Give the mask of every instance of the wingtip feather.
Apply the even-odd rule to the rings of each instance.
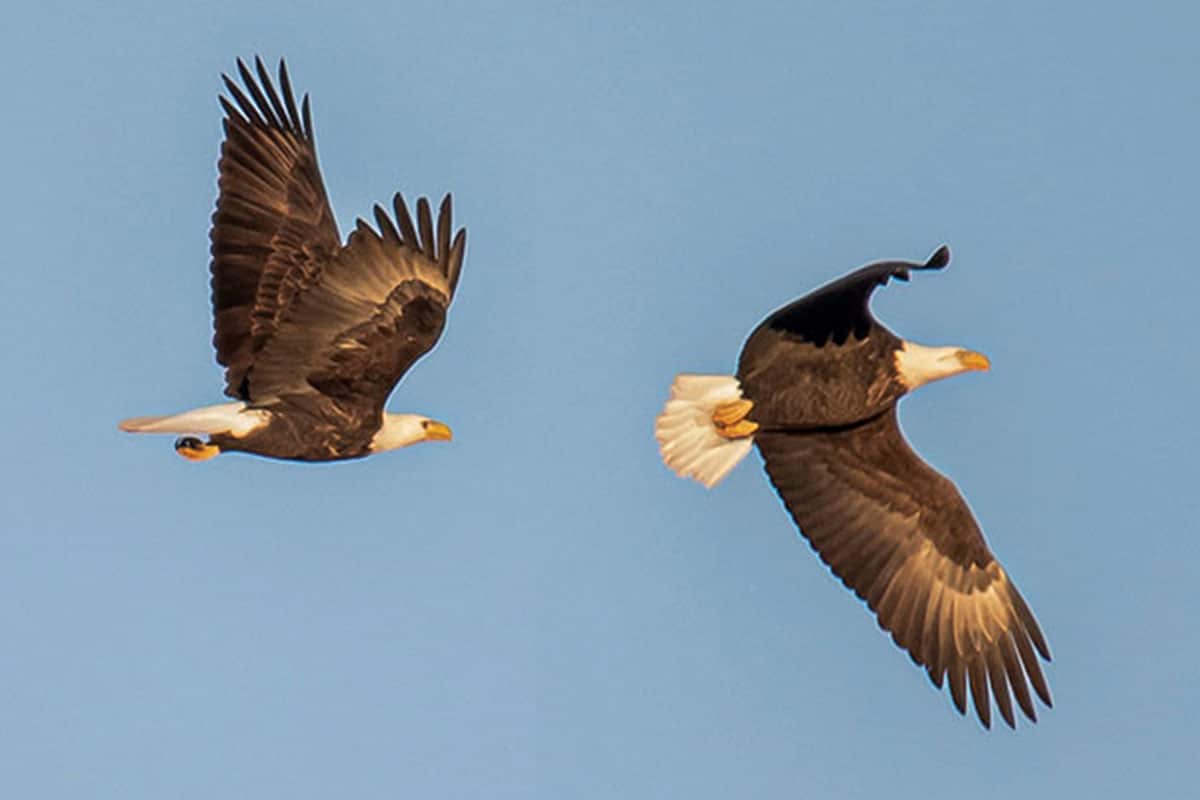
[[[417,221],[420,237],[417,247],[430,259],[436,261],[435,242],[430,204],[426,197],[422,196],[417,199]]]
[[[941,270],[949,264],[951,257],[951,252],[948,245],[943,244],[933,253],[922,268]]]
[[[417,247],[417,233],[410,213],[402,193],[396,192],[393,198],[393,205],[397,223],[400,229],[404,243],[411,247]]]
[[[466,234],[466,228],[461,228],[457,233],[452,242],[448,259],[448,280],[451,292],[455,292],[461,273],[461,269],[464,257]]]

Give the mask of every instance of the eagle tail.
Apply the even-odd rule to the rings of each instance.
[[[266,412],[258,410],[247,410],[245,403],[236,402],[198,408],[175,415],[134,417],[121,421],[118,426],[121,431],[137,433],[220,434],[245,435],[267,421]]]
[[[749,403],[743,399],[740,384],[734,376],[716,375],[678,374],[672,384],[670,397],[655,422],[655,434],[664,464],[681,477],[694,479],[708,488],[715,486],[749,453],[753,442],[752,431],[757,426],[744,419],[744,411],[735,424],[722,426],[716,420],[724,418],[720,409],[749,408]]]

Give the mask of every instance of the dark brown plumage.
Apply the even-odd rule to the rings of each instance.
[[[947,679],[956,708],[965,713],[968,686],[981,723],[991,725],[989,690],[1007,724],[1014,725],[1012,698],[1031,721],[1037,719],[1028,684],[1048,707],[1052,698],[1033,651],[1048,660],[1050,651],[1031,611],[988,548],[973,516],[954,484],[920,459],[907,443],[897,422],[896,403],[908,390],[895,367],[895,353],[904,343],[872,317],[868,305],[871,292],[892,277],[907,279],[911,269],[942,269],[950,258],[943,247],[927,263],[885,262],[863,268],[770,315],[750,336],[741,355],[738,374],[745,396],[755,404],[749,417],[761,427],[754,440],[763,457],[769,477],[803,535],[833,572],[877,614],[879,623],[940,688]]]
[[[343,246],[318,168],[308,96],[297,106],[285,65],[280,61],[278,92],[261,60],[255,59],[256,75],[238,60],[241,85],[224,75],[228,98],[222,97],[225,137],[219,162],[219,195],[211,233],[211,280],[216,360],[225,367],[225,394],[245,404],[220,406],[220,415],[192,413],[171,418],[138,418],[121,425],[130,431],[181,432],[192,424],[222,451],[240,450],[278,458],[316,460],[352,458],[412,442],[411,419],[385,420],[393,424],[384,440],[375,439],[385,425],[384,404],[399,378],[438,341],[460,274],[465,249],[465,230],[451,236],[451,196],[442,201],[435,222],[427,199],[417,200],[415,223],[400,193],[394,196],[392,216],[377,204],[373,210],[378,231],[360,219]],[[430,438],[448,438],[449,430],[435,422],[439,435]],[[197,441],[183,454],[198,458]]]
[[[1008,725],[1015,725],[1014,704],[1035,721],[1034,692],[1048,707],[1052,700],[1037,658],[1050,659],[1049,648],[1030,609],[987,546],[971,511],[953,483],[920,459],[906,441],[897,422],[897,401],[919,385],[989,365],[985,356],[958,347],[931,348],[902,340],[875,319],[868,306],[873,291],[893,278],[908,280],[911,271],[943,269],[949,261],[949,250],[943,246],[925,264],[891,261],[868,265],[770,314],[749,336],[741,352],[736,377],[680,374],[655,429],[664,462],[677,473],[713,487],[757,444],[770,479],[800,531],[831,570],[875,612],[879,623],[940,688],[947,682],[956,708],[965,714],[968,690],[981,723],[990,727],[992,698]]]
[[[907,391],[897,378],[892,359],[902,340],[875,320],[868,307],[872,292],[892,278],[908,280],[911,269],[941,269],[948,263],[949,251],[943,246],[924,264],[890,261],[869,265],[806,295],[769,315],[752,333],[742,348],[737,376],[742,385],[743,393],[755,403],[754,420],[764,427],[805,428],[847,424],[862,420],[888,407]]]

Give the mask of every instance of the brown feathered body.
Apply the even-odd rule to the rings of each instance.
[[[965,713],[969,693],[980,721],[990,726],[992,699],[1008,725],[1014,724],[1013,700],[1030,720],[1037,719],[1030,689],[1048,706],[1052,702],[1037,656],[1049,659],[1049,648],[1030,609],[987,546],[979,526],[955,484],[924,462],[909,446],[897,422],[897,403],[910,389],[897,368],[897,352],[910,345],[879,323],[868,309],[872,292],[892,278],[907,280],[912,270],[939,269],[948,264],[949,252],[943,247],[926,263],[882,262],[865,267],[774,312],[755,329],[741,351],[737,376],[743,396],[754,403],[749,418],[759,426],[753,437],[772,483],[803,536],[832,571],[876,613],[879,623],[940,688],[947,682],[956,708]]]

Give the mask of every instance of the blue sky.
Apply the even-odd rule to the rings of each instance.
[[[10,796],[50,798],[737,797],[1185,797],[1191,793],[1200,709],[1195,397],[1200,95],[1196,10],[1187,4],[893,3],[607,4],[604,8],[560,3],[214,3],[24,4],[6,14],[0,208],[8,236],[0,282],[5,456],[0,469],[0,774]],[[984,732],[959,716],[806,548],[752,457],[712,493],[672,477],[657,460],[651,425],[676,371],[731,372],[744,335],[770,310],[857,265],[881,258],[922,259],[944,241],[955,251],[950,269],[877,294],[876,313],[907,338],[987,352],[994,371],[929,386],[902,404],[902,423],[919,452],[957,481],[1046,631],[1056,660],[1047,670],[1057,705],[1038,725]],[[172,453],[170,438],[119,435],[117,419],[220,401],[221,382],[209,345],[207,226],[215,194],[219,74],[252,54],[288,58],[297,89],[310,92],[324,177],[343,232],[377,200],[451,191],[470,240],[460,291],[439,349],[410,373],[389,405],[447,420],[457,440],[336,466],[291,465],[235,456],[190,465]]]

